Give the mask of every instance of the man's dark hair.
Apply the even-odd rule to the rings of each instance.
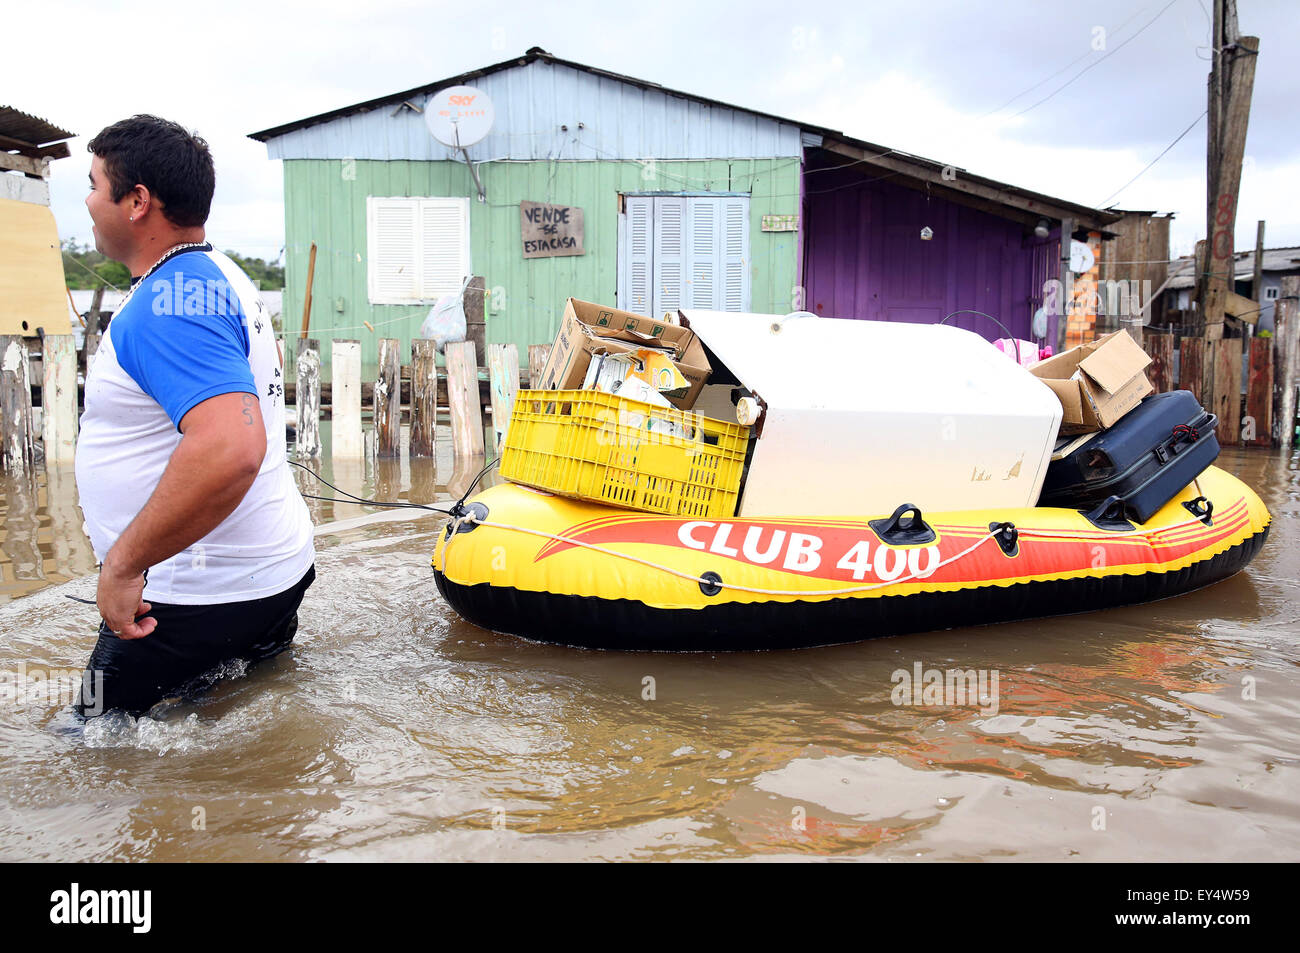
[[[100,131],[87,145],[88,151],[101,159],[112,190],[112,200],[117,203],[137,184],[143,185],[161,202],[163,214],[171,223],[182,227],[202,226],[208,217],[215,186],[214,164],[207,143],[176,123],[150,115],[137,115],[113,124]]]

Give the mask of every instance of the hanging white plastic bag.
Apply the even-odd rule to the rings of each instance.
[[[445,295],[440,297],[422,324],[419,334],[421,338],[435,341],[438,351],[444,351],[446,344],[464,341],[467,333],[467,321],[463,306],[463,297],[470,280],[467,275],[458,293]]]

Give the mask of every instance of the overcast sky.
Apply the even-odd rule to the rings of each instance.
[[[670,0],[624,5],[601,2],[458,4],[396,0],[313,0],[309,2],[104,2],[48,0],[30,9],[32,42],[7,44],[3,102],[77,133],[70,158],[54,162],[52,201],[61,236],[89,242],[92,228],[83,204],[89,160],[84,144],[101,127],[136,112],[151,112],[179,121],[209,139],[219,177],[208,235],[218,246],[265,258],[277,258],[284,241],[282,170],[247,133],[455,75],[541,46],[554,55],[718,100],[799,120],[966,168],[971,172],[1081,203],[1174,212],[1173,254],[1188,253],[1204,231],[1205,120],[1131,185],[1116,194],[1205,110],[1210,0],[985,2],[901,0],[792,4],[787,0],[729,3]],[[1241,32],[1261,38],[1237,224],[1237,249],[1253,247],[1257,219],[1267,220],[1267,245],[1300,245],[1300,163],[1295,118],[1300,98],[1300,5],[1292,0],[1238,0]]]

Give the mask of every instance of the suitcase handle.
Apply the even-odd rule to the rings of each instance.
[[[1180,424],[1172,428],[1172,438],[1163,445],[1154,448],[1154,454],[1161,465],[1167,462],[1170,456],[1175,456],[1181,452],[1182,444],[1193,446],[1201,439],[1202,430],[1195,425]]]

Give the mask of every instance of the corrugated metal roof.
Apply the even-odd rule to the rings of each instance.
[[[814,126],[747,108],[728,104],[686,92],[670,89],[660,84],[566,60],[554,56],[539,47],[532,47],[524,55],[421,86],[295,121],[250,134],[250,138],[264,142],[292,131],[335,119],[388,106],[397,106],[409,100],[421,98],[452,85],[468,84],[472,80],[541,60],[545,62],[569,67],[576,70],[704,104],[723,107],[787,124],[796,125],[802,129],[837,135],[835,131]]]
[[[57,127],[43,119],[8,106],[0,106],[0,135],[36,146],[71,138],[76,134]]]
[[[471,161],[601,160],[798,158],[801,154],[800,127],[719,105],[705,105],[655,89],[647,89],[540,59],[475,80],[475,84],[496,106],[495,122],[486,137],[466,150]],[[459,158],[453,150],[431,137],[422,112],[399,105],[345,116],[278,135],[266,143],[271,159],[345,159],[436,161]],[[427,108],[427,99],[417,95],[402,102]]]
[[[1262,272],[1267,273],[1273,272],[1300,273],[1300,246],[1289,246],[1264,250]],[[1171,289],[1183,289],[1195,286],[1195,264],[1193,256],[1185,256],[1170,265],[1171,279],[1167,287]],[[1234,279],[1248,279],[1253,276],[1255,255],[1252,251],[1236,253],[1234,264]]]
[[[820,136],[823,148],[834,149],[835,141],[881,158],[887,156],[912,167],[918,180],[929,181],[946,168],[946,164],[850,137],[838,131],[726,103],[666,87],[662,85],[555,57],[538,47],[530,48],[524,55],[432,83],[249,134],[254,140],[266,142],[287,137],[293,139],[294,154],[279,154],[274,146],[268,147],[272,158],[361,158],[355,151],[336,155],[308,155],[300,150],[314,139],[320,146],[332,140],[330,136],[301,137],[301,131],[318,125],[422,99],[442,89],[541,61],[708,107],[710,111],[718,109],[768,120],[780,131],[774,136],[757,135],[755,139],[773,139],[780,147],[761,155],[786,154],[788,137],[782,134],[786,129],[798,129],[807,142],[807,136]],[[1101,228],[1122,218],[1123,211],[1095,209],[959,170],[964,181],[1003,192],[1002,196],[984,200],[1050,217],[1073,217],[1092,228]],[[367,135],[379,135],[373,123],[364,122],[354,130],[349,123],[348,136],[364,127]],[[602,158],[627,158],[622,147]],[[397,131],[398,138],[409,140],[409,128]],[[424,149],[429,138],[421,130],[419,138]],[[387,113],[380,118],[380,126],[393,118]],[[561,158],[594,158],[574,153]],[[480,148],[480,155],[470,155],[474,159],[489,158]],[[707,158],[721,158],[731,153],[720,153]],[[640,158],[656,158],[653,154],[642,153]],[[386,133],[380,137],[387,143],[391,139]],[[424,158],[416,155],[404,155],[400,158]],[[373,156],[377,158],[396,158],[400,156]],[[643,142],[633,148],[644,148]],[[680,157],[696,157],[691,153]]]

